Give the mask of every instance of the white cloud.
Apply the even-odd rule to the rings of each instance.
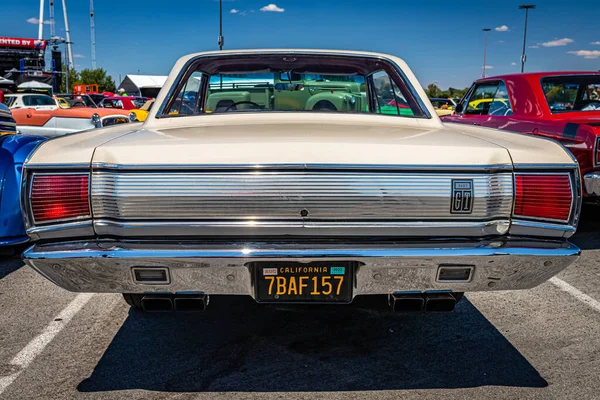
[[[268,4],[268,5],[261,8],[260,11],[265,12],[280,12],[280,13],[285,11],[285,9],[283,8],[278,7],[276,4]]]
[[[231,9],[230,12],[232,14],[236,14],[240,12],[238,9]]]
[[[582,57],[586,59],[593,59],[600,58],[600,50],[579,50],[577,51],[570,51],[567,53],[572,54]]]
[[[504,40],[500,40],[496,42],[500,44],[501,44],[506,42]]]
[[[39,24],[39,19],[34,17],[30,18],[25,21],[31,24]],[[48,25],[52,24],[52,22],[48,20],[44,20],[44,24]]]
[[[73,57],[76,58],[85,58],[85,56],[81,54],[73,54]]]
[[[563,39],[558,39],[551,41],[542,43],[542,46],[547,47],[552,47],[565,46],[569,44],[574,42],[574,40],[569,38],[561,38]]]
[[[492,69],[495,67],[488,65],[487,66],[486,64],[485,69]]]
[[[528,46],[528,48],[535,49],[539,48],[541,46],[537,45],[530,45],[532,46]]]
[[[592,42],[589,44],[596,45],[600,45],[600,41],[595,41],[597,42]]]
[[[495,31],[500,32],[506,32],[510,30],[508,26],[506,25],[502,25],[497,27],[496,26]]]
[[[516,66],[518,64],[515,62],[511,62],[512,67],[513,66]]]

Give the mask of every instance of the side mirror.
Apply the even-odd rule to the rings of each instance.
[[[454,111],[458,114],[462,113],[464,108],[462,103],[456,106]]]

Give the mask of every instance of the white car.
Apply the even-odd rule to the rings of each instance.
[[[54,110],[59,108],[59,105],[56,99],[48,95],[31,93],[18,93],[16,94],[10,94],[5,96],[5,102],[10,109],[31,108],[38,110]]]
[[[582,192],[576,160],[557,142],[496,130],[442,123],[411,70],[401,59],[390,55],[362,52],[310,50],[254,50],[199,53],[179,59],[143,125],[126,124],[57,138],[41,145],[25,165],[22,200],[28,234],[39,242],[24,252],[26,262],[54,283],[70,291],[123,293],[128,304],[149,311],[199,311],[207,307],[209,295],[244,295],[263,303],[291,304],[350,303],[359,296],[381,301],[396,311],[450,311],[466,291],[527,289],[542,283],[578,259],[579,249],[567,241],[577,228]]]

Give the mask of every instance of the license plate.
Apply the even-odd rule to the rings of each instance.
[[[264,262],[266,263],[255,263],[257,298],[258,302],[285,303],[335,302],[348,303],[352,301],[352,262],[329,263],[320,263]]]

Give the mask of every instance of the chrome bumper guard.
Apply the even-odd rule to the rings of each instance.
[[[594,173],[589,173],[584,176],[584,182],[586,193],[590,196],[600,196],[600,172],[592,172]]]
[[[207,294],[254,295],[253,271],[249,265],[254,262],[283,260],[301,262],[339,260],[356,262],[353,296],[369,294],[388,294],[411,290],[451,290],[456,292],[522,289],[532,288],[544,282],[574,262],[581,250],[566,241],[549,241],[521,239],[491,241],[426,241],[414,242],[392,241],[341,241],[252,242],[166,242],[98,240],[43,244],[37,244],[26,250],[23,256],[26,263],[57,285],[74,292],[149,293],[203,292]],[[153,284],[136,281],[133,272],[134,268],[167,268],[169,278],[166,284]],[[469,280],[457,282],[438,282],[439,267],[473,267]]]

